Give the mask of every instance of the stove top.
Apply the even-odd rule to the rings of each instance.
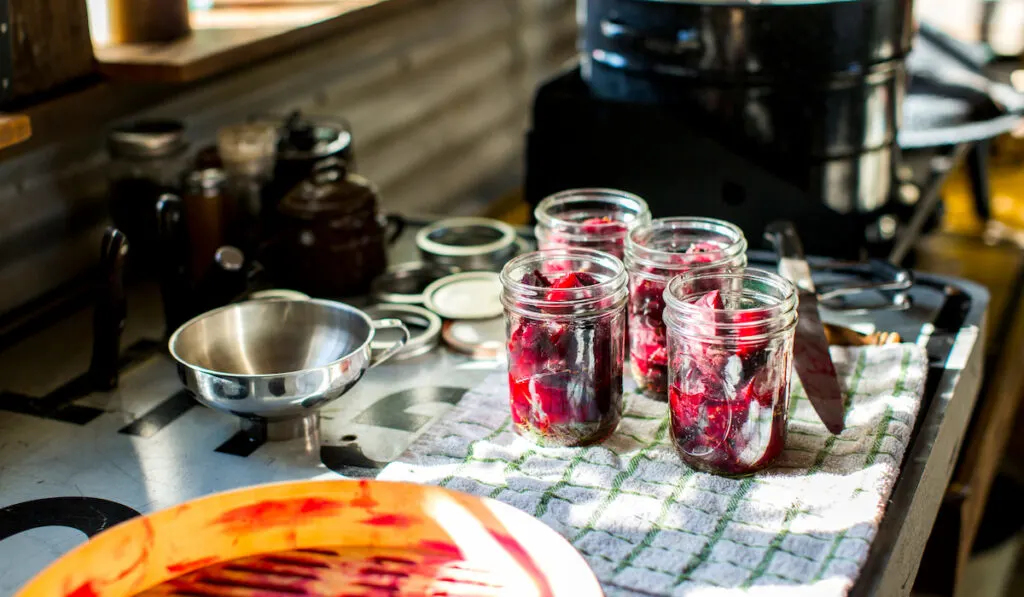
[[[122,373],[120,387],[111,393],[90,393],[65,405],[28,413],[12,404],[19,398],[6,394],[0,405],[0,540],[0,594],[10,594],[44,566],[88,537],[137,513],[155,511],[205,494],[257,484],[287,480],[374,476],[380,467],[399,455],[414,438],[462,397],[466,390],[501,364],[475,361],[440,350],[424,357],[376,368],[352,390],[323,411],[319,436],[281,442],[265,442],[257,435],[242,431],[239,418],[198,405],[180,386],[172,359],[157,350],[131,364]]]
[[[151,512],[211,493],[274,481],[347,477],[373,477],[470,389],[503,364],[499,361],[475,361],[440,348],[414,359],[387,363],[370,371],[355,388],[323,410],[319,436],[272,443],[241,429],[240,419],[198,405],[180,386],[172,360],[164,353],[162,343],[139,338],[125,354],[119,387],[112,392],[86,393],[80,380],[59,382],[48,372],[71,367],[42,366],[38,360],[81,362],[81,358],[62,359],[61,349],[74,334],[59,326],[33,341],[33,349],[0,356],[0,436],[0,594],[10,594],[50,562],[93,535],[139,513]],[[827,318],[863,330],[886,329],[927,346],[935,364],[928,397],[938,409],[955,393],[966,357],[974,352],[985,302],[984,292],[968,284],[966,291],[937,278],[913,288],[914,306],[905,312]]]

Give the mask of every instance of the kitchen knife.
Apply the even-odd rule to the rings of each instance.
[[[791,222],[781,221],[770,224],[766,229],[765,235],[774,245],[779,256],[779,273],[797,286],[799,303],[797,309],[798,317],[794,346],[794,366],[802,382],[809,400],[828,430],[835,435],[841,433],[844,427],[844,396],[839,386],[834,365],[829,354],[829,345],[820,316],[817,297],[809,266],[805,259],[803,247],[795,228]]]

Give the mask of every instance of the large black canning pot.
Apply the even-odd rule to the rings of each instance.
[[[721,135],[738,141],[765,166],[809,191],[840,213],[876,211],[886,203],[897,162],[896,144],[900,107],[906,83],[904,61],[912,40],[912,0],[770,1],[578,0],[582,73],[593,93],[602,99],[635,103],[677,104],[719,127]]]

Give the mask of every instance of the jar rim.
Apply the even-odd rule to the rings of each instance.
[[[629,232],[626,237],[625,255],[631,266],[635,264],[666,270],[676,270],[691,269],[694,265],[705,266],[720,265],[746,252],[747,242],[742,230],[734,224],[720,219],[703,217],[673,217],[655,219],[648,223],[635,226]],[[687,254],[679,251],[669,251],[651,248],[646,245],[654,234],[666,230],[716,234],[730,241],[719,250],[710,254],[720,256],[709,262],[704,261],[696,263],[672,263],[671,260]],[[694,262],[701,256],[706,259],[709,252],[692,254]]]
[[[774,304],[747,308],[730,308],[721,310],[740,321],[708,321],[718,330],[733,332],[762,326],[767,322],[779,322],[783,326],[760,334],[744,335],[743,341],[759,341],[794,328],[797,321],[798,292],[796,286],[789,280],[775,273],[755,268],[743,267],[724,270],[707,271],[703,268],[673,277],[662,294],[665,302],[665,321],[674,328],[678,328],[682,319],[695,318],[706,318],[707,308],[698,306],[693,303],[709,291],[695,291],[683,295],[682,290],[684,284],[707,280],[728,279],[759,282],[775,289],[780,295]],[[700,334],[685,334],[691,336],[705,338],[721,338],[718,334],[711,336]]]
[[[632,215],[631,219],[620,221],[628,226],[647,221],[650,215],[650,209],[645,200],[636,194],[616,189],[595,187],[564,190],[546,197],[539,202],[534,211],[534,216],[540,227],[567,229],[571,231],[562,233],[573,238],[594,236],[594,234],[580,234],[576,228],[581,228],[584,223],[559,217],[551,212],[554,207],[570,206],[576,203],[603,203],[620,209],[610,211]]]
[[[571,247],[539,250],[518,256],[507,262],[499,275],[504,289],[503,302],[509,292],[515,296],[514,301],[538,308],[584,306],[588,304],[606,301],[608,297],[625,290],[628,280],[624,264],[615,255],[592,249]],[[525,267],[529,263],[535,261],[539,264],[545,261],[556,261],[566,259],[579,259],[588,260],[608,268],[612,271],[607,279],[575,290],[590,295],[584,298],[553,301],[534,297],[543,296],[552,289],[547,287],[530,285],[513,278],[512,272]]]

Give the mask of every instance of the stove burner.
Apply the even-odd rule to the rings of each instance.
[[[76,529],[91,537],[115,525],[139,515],[138,511],[118,503],[103,499],[87,497],[56,497],[23,502],[0,509],[0,541],[22,532],[44,527],[57,526]]]

